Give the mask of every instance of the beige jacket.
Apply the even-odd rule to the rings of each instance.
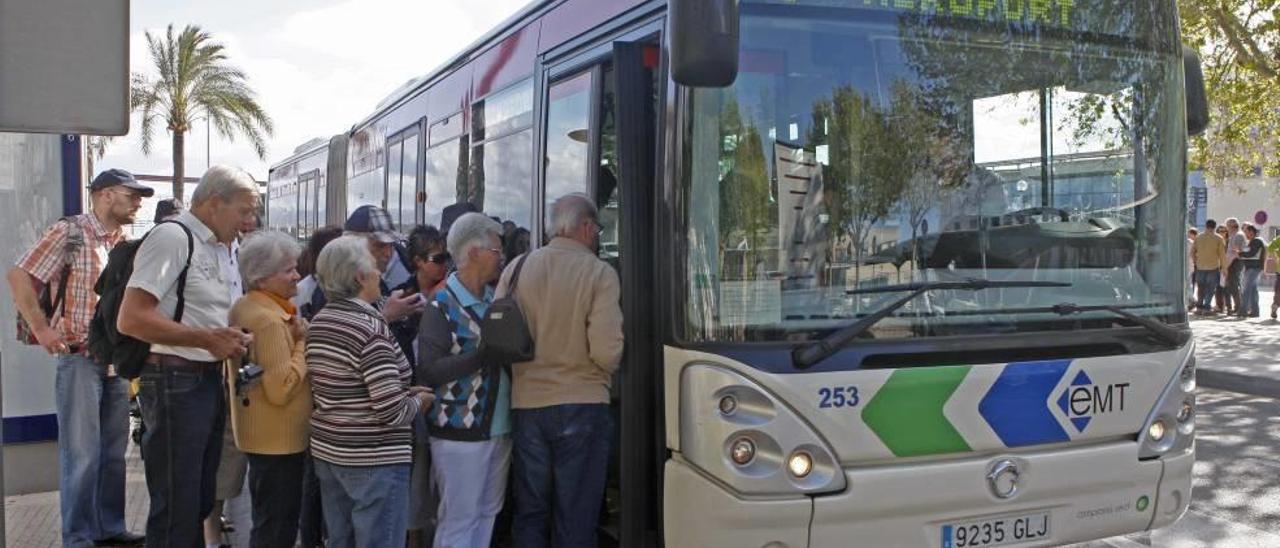
[[[516,298],[525,316],[536,345],[534,361],[514,364],[512,368],[512,408],[528,409],[567,404],[608,403],[613,374],[618,368],[623,350],[622,313],[620,305],[620,283],[617,273],[582,244],[566,238],[556,237],[546,246],[531,253],[526,260],[517,283]],[[496,295],[505,295],[516,260],[504,270]]]
[[[230,324],[248,329],[254,336],[250,357],[265,370],[260,381],[246,392],[250,405],[246,406],[233,396],[229,402],[232,428],[237,447],[246,453],[276,455],[294,454],[307,450],[309,438],[309,421],[312,410],[312,397],[304,355],[305,344],[294,340],[287,320],[288,314],[265,294],[251,290],[235,304],[230,315]],[[234,396],[234,375],[228,370],[228,391]]]

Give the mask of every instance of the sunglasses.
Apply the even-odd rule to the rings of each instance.
[[[424,257],[426,261],[440,265],[447,265],[451,258],[450,253],[444,252],[439,254],[428,255]]]

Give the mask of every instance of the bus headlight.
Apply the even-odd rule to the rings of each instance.
[[[806,495],[837,492],[845,488],[846,477],[829,445],[813,427],[785,402],[748,377],[721,365],[703,362],[688,365],[682,370],[680,380],[679,417],[680,453],[686,462],[738,494],[752,496]]]
[[[1153,422],[1148,429],[1148,436],[1150,440],[1157,443],[1163,441],[1166,434],[1166,428],[1164,423],[1162,420],[1158,420]]]
[[[791,474],[798,478],[803,478],[811,472],[813,463],[812,458],[808,453],[801,451],[796,451],[788,460],[788,468]]]
[[[1190,449],[1194,439],[1195,389],[1196,385],[1195,372],[1194,346],[1192,347],[1178,370],[1168,382],[1158,401],[1151,411],[1138,439],[1140,447],[1138,456],[1140,460],[1156,459],[1170,453],[1179,454]]]
[[[755,458],[756,450],[755,445],[749,438],[739,438],[731,445],[730,452],[731,459],[740,466],[744,466],[750,463]]]

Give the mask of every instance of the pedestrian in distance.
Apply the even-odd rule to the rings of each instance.
[[[1197,288],[1197,302],[1196,311],[1201,314],[1213,314],[1213,302],[1219,282],[1224,273],[1225,267],[1225,241],[1216,234],[1217,224],[1212,218],[1205,222],[1205,231],[1197,236],[1191,246],[1191,254],[1195,270],[1194,277]]]
[[[1259,232],[1256,226],[1250,223],[1244,223],[1242,232],[1246,239],[1245,245],[1237,259],[1241,266],[1240,271],[1242,291],[1241,307],[1237,311],[1237,316],[1241,318],[1260,317],[1258,284],[1266,254],[1266,245],[1259,236]]]
[[[420,347],[420,376],[439,396],[427,416],[431,439],[432,472],[441,495],[434,546],[438,548],[488,548],[492,539],[495,521],[504,504],[511,452],[510,381],[509,365],[483,359],[479,351],[483,334],[480,327],[494,295],[491,285],[502,271],[503,258],[501,247],[502,225],[478,213],[466,213],[456,220],[448,237],[448,249],[459,270],[449,275],[442,289],[436,292],[428,310],[424,313],[418,338]]]
[[[137,182],[132,173],[112,168],[97,175],[90,185],[91,211],[61,219],[48,228],[6,274],[20,320],[35,342],[56,359],[55,406],[58,425],[58,463],[62,542],[65,547],[139,544],[144,537],[125,529],[125,453],[128,441],[128,383],[107,363],[99,363],[88,355],[87,336],[98,297],[92,289],[104,266],[102,258],[126,238],[122,227],[134,223],[143,198],[152,196],[154,190]],[[47,303],[41,303],[37,286],[46,288]]]
[[[549,244],[510,264],[504,272],[496,294],[500,299],[514,286],[513,296],[526,319],[534,344],[534,360],[512,365],[512,397],[516,508],[513,537],[517,547],[593,546],[605,487],[613,426],[609,409],[610,389],[622,355],[623,341],[619,278],[615,270],[597,257],[601,230],[596,205],[584,194],[570,194],[555,200],[552,209]]]
[[[320,486],[329,548],[404,546],[407,523],[413,418],[430,406],[434,398],[429,389],[411,386],[411,368],[375,302],[381,299],[381,275],[365,237],[347,235],[328,244],[317,258],[317,278],[329,301],[312,320],[306,342],[306,362],[311,381],[313,406],[310,445]]]
[[[258,186],[249,174],[237,168],[214,166],[203,175],[192,197],[191,208],[173,220],[153,228],[137,250],[116,322],[120,333],[150,344],[149,354],[141,372],[139,398],[147,427],[143,447],[150,506],[147,524],[148,547],[193,546],[203,545],[202,520],[211,512],[215,498],[215,483],[225,420],[225,392],[222,375],[223,360],[243,357],[253,336],[227,324],[232,304],[230,274],[224,270],[223,254],[258,208]]]
[[[231,323],[247,329],[254,337],[244,371],[236,372],[229,379],[231,418],[236,446],[248,456],[250,499],[253,521],[249,545],[254,548],[292,547],[299,531],[304,466],[309,438],[309,420],[312,409],[310,385],[304,357],[306,326],[290,299],[297,291],[299,246],[294,238],[282,232],[268,231],[252,234],[239,249],[239,262],[242,279],[250,291],[231,308]],[[253,374],[261,374],[255,381],[246,378]]]

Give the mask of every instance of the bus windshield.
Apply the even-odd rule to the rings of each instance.
[[[869,330],[879,339],[1071,329],[1112,326],[1116,314],[1094,311],[1065,318],[1047,310],[1058,304],[1113,305],[1167,322],[1185,322],[1185,124],[1182,62],[1177,42],[1175,4],[1167,0],[1108,0],[899,2],[875,0],[747,1],[742,4],[740,73],[731,88],[691,90],[685,104],[680,203],[687,242],[681,261],[685,291],[683,336],[690,341],[809,341],[874,312],[906,293],[865,290],[903,284],[971,279],[1062,283],[980,290],[943,290],[924,293]]]

